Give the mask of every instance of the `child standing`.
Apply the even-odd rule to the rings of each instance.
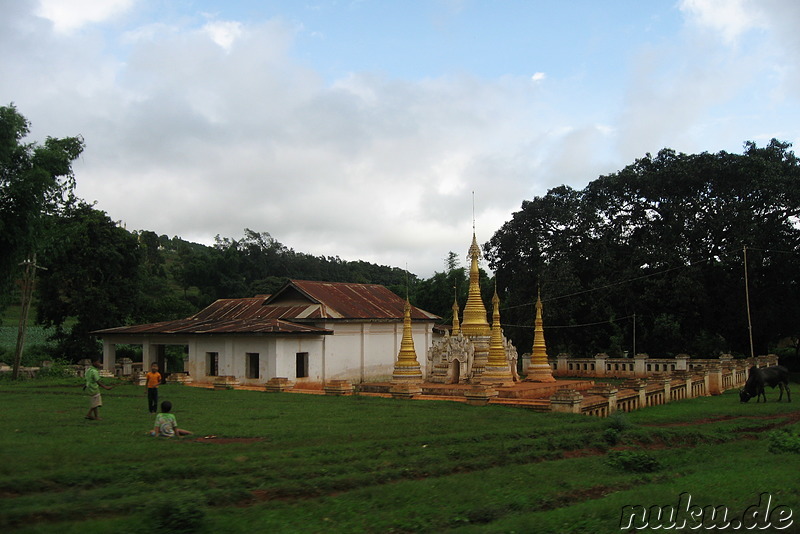
[[[100,382],[100,378],[99,371],[102,367],[102,362],[96,359],[92,361],[92,366],[87,369],[85,373],[85,384],[84,389],[90,396],[90,408],[85,417],[86,419],[95,420],[100,420],[99,413],[99,409],[102,405],[102,400],[100,392],[100,388],[110,390],[111,386],[107,386]]]
[[[153,430],[150,434],[154,436],[173,437],[177,436],[179,438],[186,435],[193,435],[190,431],[178,428],[176,419],[174,415],[170,413],[172,405],[170,401],[165,401],[161,403],[161,413],[158,413],[155,422]]]
[[[158,403],[158,387],[162,380],[162,376],[159,372],[159,368],[156,362],[151,365],[151,370],[146,375],[146,381],[147,393],[149,412],[152,414],[157,413]]]

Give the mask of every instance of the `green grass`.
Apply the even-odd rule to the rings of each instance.
[[[19,383],[0,382],[4,413],[0,427],[0,529],[4,532],[145,532],[174,530],[183,524],[190,532],[479,532],[594,533],[617,532],[622,506],[676,503],[679,495],[688,491],[699,504],[723,504],[738,512],[757,502],[759,493],[770,492],[776,502],[800,511],[797,479],[800,455],[768,453],[769,431],[778,424],[797,432],[800,403],[739,404],[735,393],[686,401],[626,414],[615,420],[565,414],[543,414],[499,406],[473,407],[451,402],[411,401],[365,397],[339,397],[229,390],[218,391],[174,385],[161,386],[161,400],[171,399],[180,426],[196,432],[194,437],[175,441],[146,436],[154,418],[147,412],[144,388],[123,384],[104,394],[103,421],[84,420],[88,406],[78,380],[32,380]],[[619,430],[615,447],[656,456],[661,469],[646,473],[612,467],[606,460],[610,448],[606,432],[612,426]],[[192,440],[209,434],[218,439]]]
[[[55,328],[45,328],[35,323],[36,312],[35,308],[31,308],[26,325],[25,346],[22,360],[22,364],[26,366],[38,366],[42,357],[43,347],[53,347],[53,342],[48,339],[54,332]],[[10,365],[13,363],[13,357],[16,347],[21,309],[19,305],[7,307],[0,315],[0,361],[4,361]]]

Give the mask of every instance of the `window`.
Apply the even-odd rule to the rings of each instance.
[[[207,352],[206,357],[207,363],[206,361],[207,376],[218,376],[219,370],[219,354],[216,352]]]
[[[308,352],[303,352],[301,353],[296,353],[296,378],[303,378],[309,376],[308,363]]]
[[[246,378],[255,379],[260,378],[259,367],[259,353],[246,353]]]

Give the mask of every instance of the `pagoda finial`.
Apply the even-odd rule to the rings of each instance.
[[[454,302],[452,308],[453,315],[452,324],[452,330],[451,335],[455,336],[460,333],[459,318],[458,320],[459,308],[457,298],[457,286],[454,285]]]
[[[403,333],[401,341],[400,349],[394,371],[392,376],[393,380],[406,381],[422,381],[422,374],[413,343],[411,320],[411,305],[407,298],[404,308]]]

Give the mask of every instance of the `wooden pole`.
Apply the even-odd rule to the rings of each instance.
[[[19,325],[12,374],[12,379],[17,379],[19,375],[25,340],[27,324],[35,281],[36,269],[46,270],[46,268],[41,267],[36,264],[36,256],[34,253],[33,256],[20,264],[25,266],[22,285],[21,307]]]
[[[21,307],[13,367],[12,378],[16,380],[19,376],[21,362],[24,346],[27,323],[30,306],[30,302],[32,298],[33,279],[35,275],[35,255],[33,260],[29,259],[20,264],[25,266],[22,283]]]
[[[748,325],[751,358],[754,358],[754,353],[753,336],[751,316],[750,305],[749,289],[746,245],[743,249],[744,277],[745,286],[746,306]]]

